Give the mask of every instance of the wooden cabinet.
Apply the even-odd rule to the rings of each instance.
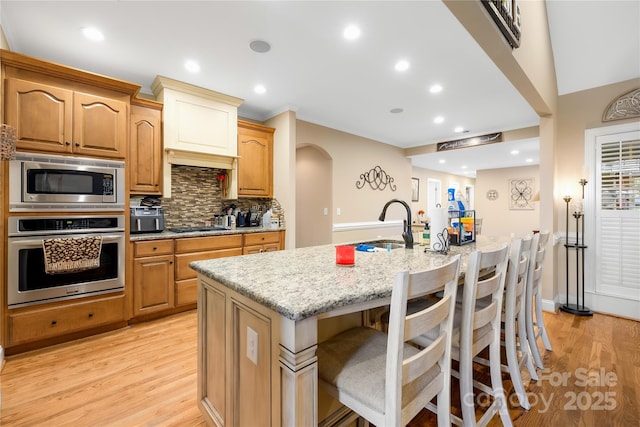
[[[198,324],[200,341],[198,363],[198,402],[206,418],[215,425],[256,425],[267,426],[284,425],[280,420],[280,366],[277,362],[280,353],[277,326],[270,317],[274,315],[214,281],[201,280],[199,318]]]
[[[189,264],[194,261],[242,255],[242,234],[232,235],[176,239],[175,248],[175,304],[177,307],[197,303],[197,273],[189,267]]]
[[[280,250],[283,240],[279,231],[273,232],[249,233],[244,235],[244,243],[243,254],[249,254],[276,251]]]
[[[166,310],[174,307],[174,268],[173,239],[139,242],[134,242],[133,281],[133,296],[134,316]]]
[[[162,117],[162,104],[146,100],[134,99],[131,106],[130,125],[129,160],[130,190],[131,194],[152,195],[162,195],[162,190],[161,182],[162,178]]]
[[[275,129],[268,127],[248,122],[238,121],[238,140],[237,145],[238,157],[238,197],[260,197],[269,198],[273,197],[273,136]]]
[[[16,345],[41,340],[110,324],[124,321],[125,314],[124,295],[108,297],[68,303],[68,304],[42,308],[36,307],[9,313],[8,318],[8,345]]]
[[[5,122],[16,128],[17,139],[16,146],[19,151],[40,151],[112,158],[124,158],[126,153],[128,125],[128,103],[122,100],[110,98],[41,82],[7,77],[5,95],[6,101]]]

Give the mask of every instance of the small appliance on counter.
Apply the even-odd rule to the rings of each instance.
[[[147,233],[160,232],[164,231],[164,212],[162,207],[156,206],[140,206],[138,207],[130,207],[130,231],[132,234],[141,233]]]

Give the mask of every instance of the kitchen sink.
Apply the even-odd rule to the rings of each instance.
[[[388,247],[391,249],[405,248],[405,245],[403,241],[396,240],[382,239],[376,239],[378,240],[365,241],[354,244],[353,246],[356,246],[360,244],[364,245],[373,246],[378,248],[387,249]]]

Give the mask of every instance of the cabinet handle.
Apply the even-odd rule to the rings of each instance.
[[[66,141],[65,144],[66,145],[68,146],[72,144],[68,141]]]
[[[172,265],[173,263],[173,261],[169,261],[169,264]]]
[[[54,326],[58,323],[57,322],[56,320],[52,320],[51,323],[52,326]]]
[[[89,318],[93,318],[94,314],[93,312],[89,312],[88,315]]]
[[[75,144],[76,147],[79,147],[80,145],[77,141]]]
[[[156,251],[157,249],[157,247],[153,247],[153,251]]]

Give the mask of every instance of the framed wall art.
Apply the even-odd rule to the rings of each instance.
[[[509,179],[509,201],[511,210],[533,210],[534,208],[531,204],[531,200],[534,194],[534,188],[533,190],[534,178],[518,178],[518,179]]]
[[[412,178],[412,201],[415,202],[419,201],[419,178]]]

